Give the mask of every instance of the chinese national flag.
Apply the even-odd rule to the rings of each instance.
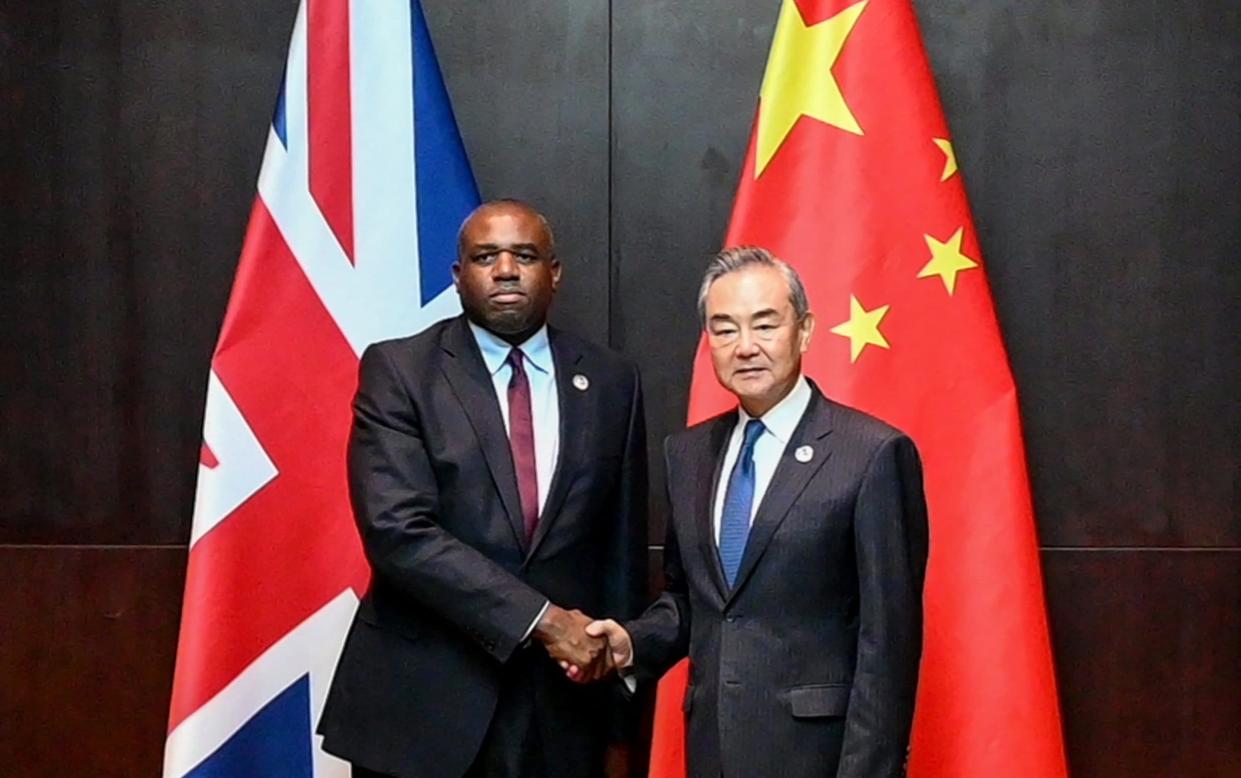
[[[803,369],[833,398],[882,418],[913,436],[923,457],[931,526],[930,556],[925,592],[925,636],[910,767],[913,778],[1060,778],[1066,771],[1035,531],[1015,392],[986,280],[985,271],[951,141],[909,0],[783,0],[726,243],[766,247],[798,269],[807,287],[818,327]],[[686,675],[684,662],[660,682],[650,771],[652,778],[684,776],[684,731],[681,704]],[[704,343],[699,345],[688,412],[691,424],[732,407],[736,402],[715,380]],[[772,774],[778,774],[779,755],[772,754]]]

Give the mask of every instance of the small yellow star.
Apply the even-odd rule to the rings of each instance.
[[[884,305],[870,311],[865,310],[855,296],[850,295],[850,319],[832,328],[830,332],[850,339],[851,351],[851,362],[856,362],[866,345],[872,345],[884,348],[890,348],[889,343],[880,331],[879,326],[890,306]]]
[[[853,4],[827,20],[807,27],[794,0],[783,0],[760,93],[760,102],[757,129],[755,178],[761,174],[796,123],[804,115],[857,135],[863,135],[831,71],[868,0]]]
[[[958,167],[953,147],[950,141],[946,139],[935,138],[933,141],[945,155],[946,160],[941,177],[941,182],[946,181],[958,171]]]
[[[966,270],[978,267],[978,263],[961,252],[961,246],[964,228],[960,227],[946,242],[941,242],[929,235],[923,235],[931,252],[931,259],[918,274],[917,278],[926,278],[932,276],[939,276],[950,296],[954,293],[957,273]]]

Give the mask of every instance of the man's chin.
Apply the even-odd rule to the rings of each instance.
[[[538,324],[528,311],[506,310],[499,311],[489,311],[483,323],[484,327],[495,334],[503,336],[510,336],[517,335],[537,329]]]
[[[772,387],[769,381],[761,381],[752,379],[747,381],[735,381],[728,388],[741,402],[761,402],[770,395]]]
[[[770,374],[764,370],[755,372],[738,374],[733,377],[732,384],[738,394],[745,394],[749,395],[762,394],[770,391],[774,383]]]

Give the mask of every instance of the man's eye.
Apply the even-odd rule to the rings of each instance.
[[[473,261],[477,264],[490,264],[494,262],[496,258],[496,253],[486,253],[482,254],[474,255]]]
[[[538,255],[526,253],[518,253],[517,257],[519,261],[524,264],[536,264],[540,259]]]

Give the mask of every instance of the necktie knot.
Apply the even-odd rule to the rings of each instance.
[[[512,348],[506,359],[512,370],[512,376],[511,380],[516,380],[520,376],[524,376],[524,354],[520,348]]]
[[[740,456],[746,458],[752,457],[753,450],[759,437],[765,432],[765,427],[762,421],[758,419],[750,419],[745,426],[742,450]]]

